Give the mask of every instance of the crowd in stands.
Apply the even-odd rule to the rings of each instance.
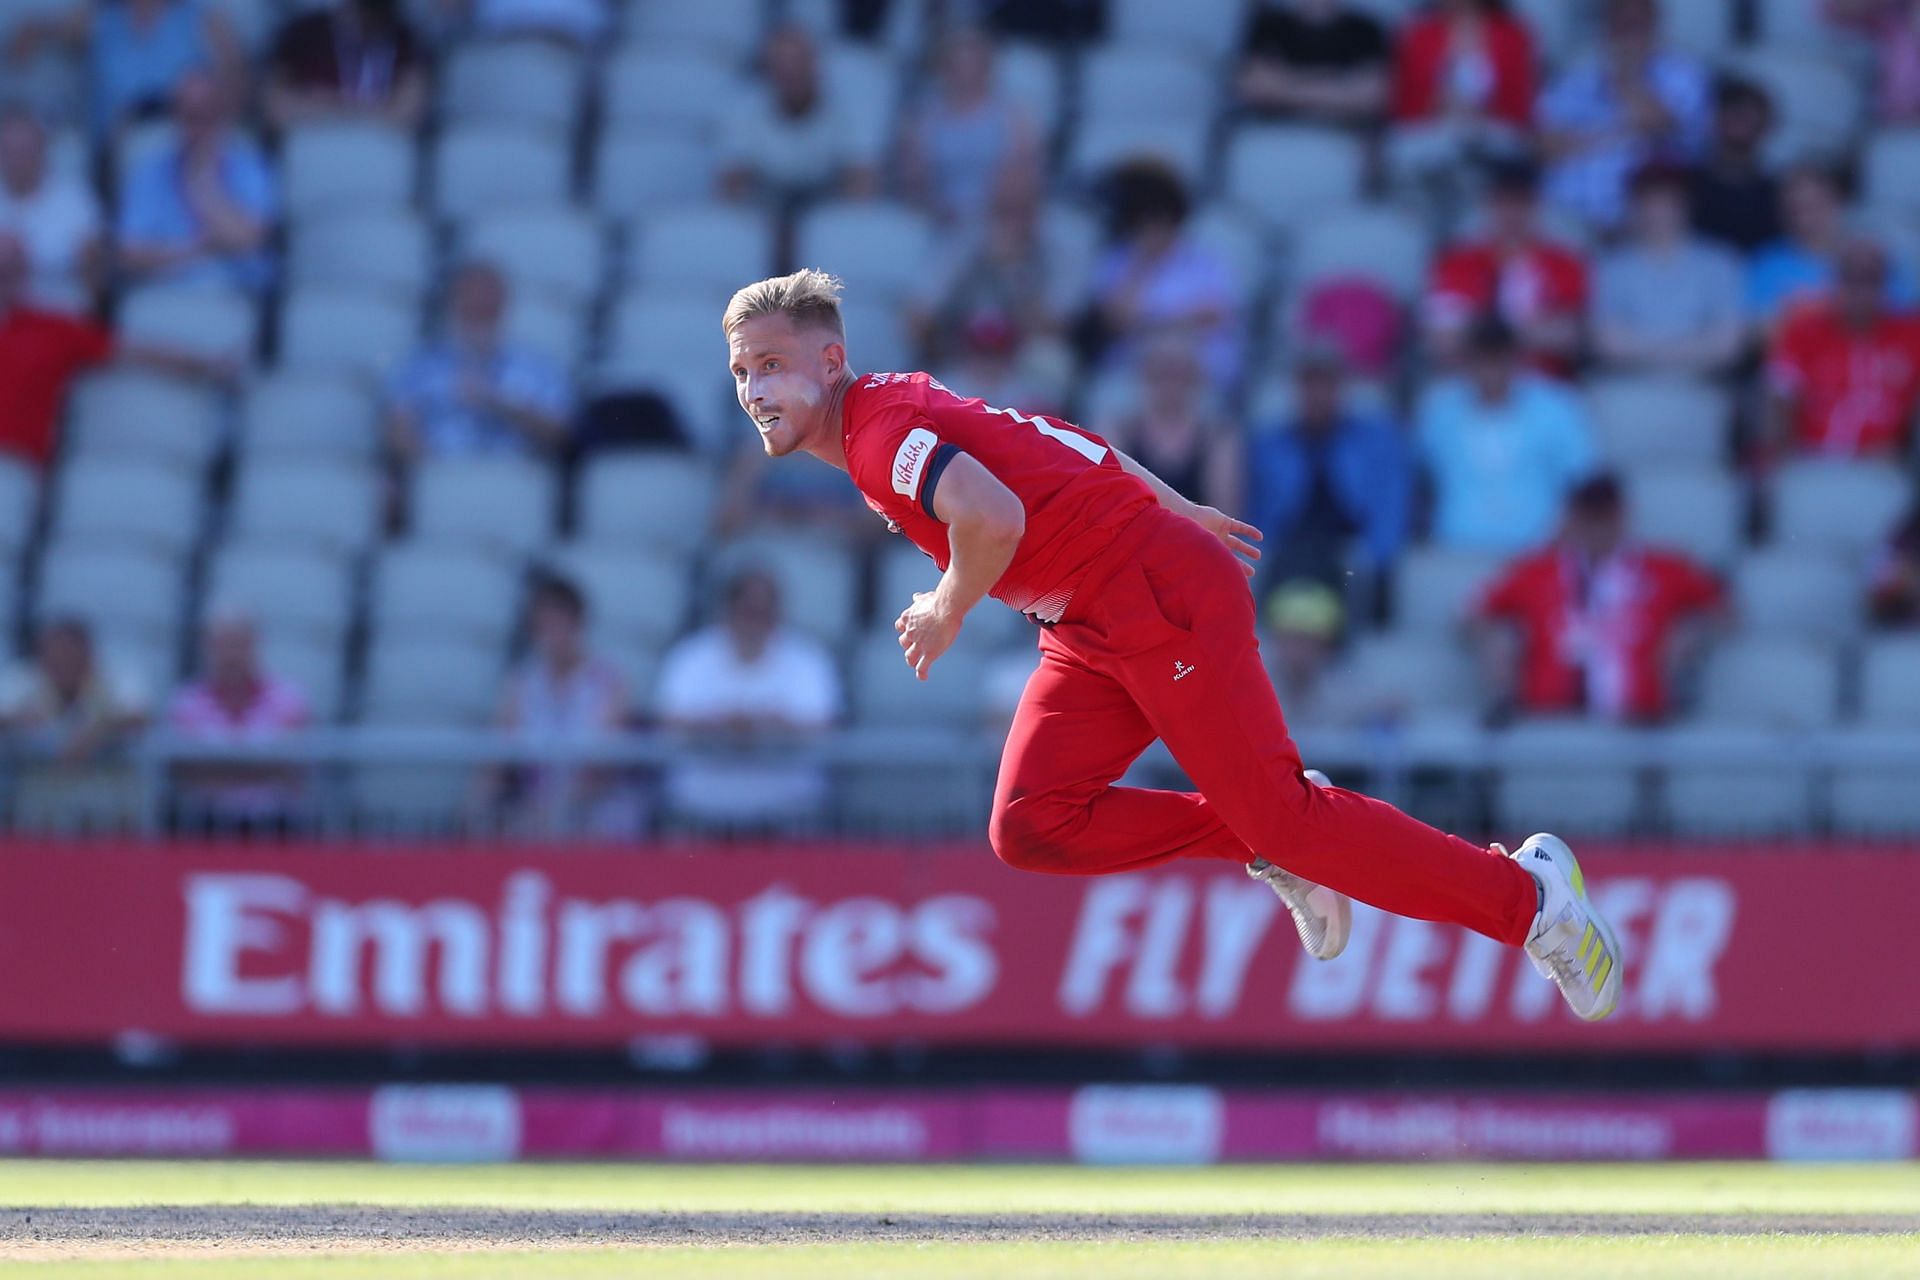
[[[534,745],[660,725],[717,748],[796,740],[901,707],[874,636],[932,571],[872,518],[842,477],[807,458],[770,463],[727,405],[718,312],[735,284],[803,264],[843,276],[855,368],[927,368],[963,395],[1085,422],[1189,495],[1256,521],[1268,551],[1256,581],[1273,675],[1300,726],[1564,718],[1631,727],[1713,718],[1716,654],[1852,673],[1811,723],[1874,719],[1878,675],[1920,621],[1914,424],[1920,389],[1920,7],[1897,0],[333,0],[80,0],[0,10],[0,624],[22,655],[0,682],[15,823],[125,806],[127,746],[144,732],[253,743],[328,724],[495,726]],[[654,777],[585,764],[500,768],[461,783],[460,805],[513,829],[638,833],[660,814],[748,827],[832,804],[819,770],[747,757],[690,761]],[[1033,649],[1018,621],[973,620],[931,716],[982,730],[1003,716]],[[224,825],[274,825],[310,798],[299,771],[261,763],[182,767],[175,807]],[[1480,680],[1408,682],[1477,656]]]

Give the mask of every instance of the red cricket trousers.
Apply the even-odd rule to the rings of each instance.
[[[988,833],[997,855],[1013,868],[1085,876],[1132,870],[1188,856],[1245,863],[1258,855],[1296,874],[1398,915],[1459,924],[1508,944],[1522,944],[1537,912],[1534,880],[1509,859],[1421,823],[1384,802],[1338,787],[1321,789],[1309,783],[1257,648],[1252,598],[1236,559],[1214,536],[1193,522],[1156,508],[1133,521],[1084,578],[1064,619],[1041,633],[1041,664],[1026,687],[1013,722],[999,774]],[[1114,786],[1115,781],[1157,736],[1200,790],[1196,793]]]

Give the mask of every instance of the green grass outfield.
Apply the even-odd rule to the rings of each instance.
[[[1920,1277],[1920,1165],[1237,1166],[1191,1169],[1090,1169],[1052,1166],[780,1167],[571,1165],[405,1166],[334,1163],[0,1162],[0,1200],[12,1225],[20,1207],[375,1205],[410,1210],[407,1219],[431,1218],[434,1209],[760,1215],[845,1213],[856,1238],[863,1223],[894,1216],[964,1215],[1042,1224],[1047,1215],[1288,1215],[1290,1225],[1272,1238],[861,1242],[613,1246],[501,1251],[478,1241],[444,1253],[337,1244],[326,1252],[250,1239],[247,1256],[219,1257],[206,1245],[184,1251],[155,1243],[140,1257],[21,1260],[24,1237],[11,1225],[0,1246],[16,1246],[0,1275],[84,1278],[287,1277],[464,1280],[481,1277],[882,1277],[992,1279],[1003,1276],[1161,1278],[1510,1276],[1524,1269],[1558,1277]],[[1428,1235],[1459,1215],[1518,1215],[1518,1221],[1471,1235]],[[1608,1217],[1677,1214],[1673,1230],[1624,1236],[1608,1229]],[[1837,1215],[1833,1234],[1773,1234],[1763,1217],[1807,1219]],[[1901,1215],[1898,1234],[1845,1235],[1846,1215]],[[1581,1235],[1534,1235],[1570,1218],[1582,1219]],[[1339,1234],[1319,1235],[1311,1223],[1318,1214],[1346,1222]],[[1375,1215],[1400,1215],[1376,1233],[1353,1223]],[[1738,1217],[1742,1231],[1726,1235],[1715,1221]]]

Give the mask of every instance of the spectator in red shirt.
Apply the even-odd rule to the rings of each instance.
[[[1425,304],[1426,333],[1431,352],[1445,364],[1457,364],[1469,326],[1480,315],[1495,314],[1514,330],[1529,361],[1545,372],[1565,374],[1581,346],[1590,287],[1588,266],[1579,253],[1547,238],[1538,223],[1538,169],[1529,162],[1514,160],[1495,166],[1486,200],[1481,238],[1457,244],[1441,254],[1433,267]]]
[[[87,320],[26,305],[24,295],[30,269],[25,249],[16,237],[0,231],[0,389],[0,454],[16,457],[37,466],[45,466],[53,452],[57,424],[68,385],[80,373],[107,360],[114,350],[112,336],[106,329]]]
[[[1789,445],[1803,451],[1857,456],[1893,454],[1905,446],[1920,399],[1920,317],[1889,310],[1885,300],[1888,261],[1883,247],[1859,237],[1840,249],[1836,283],[1829,298],[1794,309],[1778,330],[1768,363],[1772,391],[1768,446]]]
[[[1514,152],[1530,126],[1535,94],[1534,50],[1530,33],[1521,21],[1507,13],[1503,0],[1445,0],[1404,28],[1396,49],[1391,108],[1395,126],[1389,156],[1397,181],[1441,188],[1442,196],[1457,189],[1463,163]]]
[[[1661,720],[1669,711],[1669,684],[1674,673],[1688,666],[1725,612],[1723,589],[1712,574],[1680,554],[1640,546],[1628,538],[1624,497],[1617,479],[1603,474],[1587,481],[1569,496],[1561,533],[1551,545],[1515,560],[1485,592],[1476,609],[1474,633],[1501,712],[1514,707],[1527,715],[1585,714],[1607,719],[1646,723]]]

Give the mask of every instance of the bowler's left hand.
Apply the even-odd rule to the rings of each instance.
[[[930,666],[952,646],[960,630],[961,618],[952,614],[940,604],[936,591],[914,593],[912,604],[896,619],[896,632],[906,660],[921,681],[927,679]]]

